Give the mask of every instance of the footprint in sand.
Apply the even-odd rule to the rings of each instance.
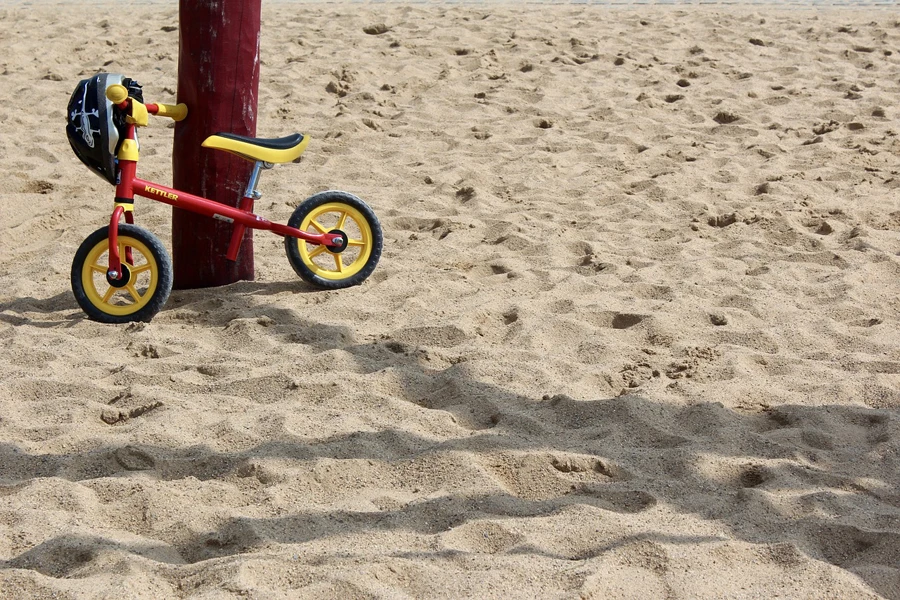
[[[100,538],[88,538],[71,535],[65,535],[58,538],[50,539],[7,563],[14,568],[32,570],[49,577],[58,578],[65,578],[77,570],[94,560],[100,547]]]
[[[497,406],[491,401],[478,389],[450,378],[430,393],[419,399],[415,403],[425,409],[443,411],[449,414],[454,422],[464,429],[479,431],[496,427],[500,419]]]
[[[501,524],[490,521],[470,521],[452,529],[441,537],[441,543],[449,549],[461,552],[483,554],[498,554],[507,552],[524,541],[526,536],[512,532]]]
[[[566,454],[567,455],[554,456],[551,461],[551,466],[560,473],[581,479],[586,477],[595,478],[599,475],[612,480],[625,480],[625,474],[619,467],[612,463],[593,456]]]
[[[26,193],[49,194],[55,190],[55,186],[50,182],[43,180],[33,180],[26,183],[22,188],[22,192]]]
[[[629,329],[642,323],[649,318],[649,315],[608,311],[604,311],[599,313],[595,313],[590,320],[592,324],[601,327],[622,330]]]
[[[586,495],[594,499],[599,500],[598,507],[615,512],[633,514],[648,510],[657,504],[657,498],[650,493],[640,490],[617,490],[600,488],[595,485],[585,486],[575,492],[576,495]]]
[[[156,462],[154,458],[146,452],[134,446],[126,446],[116,449],[113,453],[113,457],[118,464],[128,471],[140,471],[153,469]]]
[[[740,475],[738,479],[739,486],[743,488],[754,488],[762,485],[771,477],[765,468],[759,465],[749,465]]]

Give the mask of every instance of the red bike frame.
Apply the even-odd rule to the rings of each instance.
[[[135,196],[140,196],[233,224],[234,228],[226,257],[232,261],[236,259],[246,228],[272,231],[279,236],[299,238],[311,243],[339,247],[344,243],[341,234],[324,233],[314,234],[281,224],[271,222],[253,213],[254,198],[247,196],[242,197],[237,208],[136,177],[137,160],[124,160],[120,158],[118,162],[120,171],[120,179],[116,189],[116,206],[111,217],[109,231],[109,276],[118,279],[122,277],[121,259],[118,244],[118,225],[124,213],[126,223],[132,224],[134,220],[131,204]],[[128,123],[126,139],[136,141],[136,126]],[[157,114],[157,105],[147,103],[146,108],[150,114]],[[126,255],[126,260],[131,262],[131,256]],[[125,253],[130,254],[131,249],[127,248]]]

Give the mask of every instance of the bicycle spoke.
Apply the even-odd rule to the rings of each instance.
[[[132,274],[139,274],[141,273],[152,269],[152,265],[150,263],[146,263],[146,264],[136,267],[132,267],[131,270]]]
[[[90,269],[94,272],[101,274],[105,276],[107,272],[108,268],[106,265],[101,265],[99,262],[90,266]]]
[[[134,300],[135,302],[139,302],[143,299],[133,284],[129,283],[125,287]]]
[[[348,212],[342,212],[340,218],[339,216],[338,222],[336,226],[336,230],[337,229],[343,230],[345,225],[346,220],[348,216]]]
[[[353,246],[362,247],[366,245],[366,242],[363,240],[352,239],[348,240],[348,246]]]
[[[310,252],[309,253],[309,258],[311,259],[322,254],[323,253],[327,250],[327,247],[323,244],[324,245],[319,245],[316,249]]]
[[[110,286],[107,291],[104,295],[102,299],[103,302],[108,304],[112,297],[115,293],[117,289],[111,286]]]
[[[344,271],[344,267],[342,258],[340,254],[335,254],[334,257],[336,265],[337,269],[336,267],[337,272],[342,272]]]
[[[317,229],[319,233],[326,233],[327,231],[326,229],[315,220],[314,219],[310,221],[310,225],[311,225],[316,229]]]

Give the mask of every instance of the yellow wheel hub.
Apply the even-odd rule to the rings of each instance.
[[[336,230],[342,231],[347,237],[347,247],[341,252],[334,252],[324,245],[310,244],[298,239],[299,250],[304,263],[319,277],[331,280],[341,280],[351,277],[364,268],[372,252],[373,236],[370,226],[361,212],[349,205],[338,202],[334,202],[321,205],[309,213],[303,220],[299,228],[303,231],[320,234]]]

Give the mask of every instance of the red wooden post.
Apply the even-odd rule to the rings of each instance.
[[[261,0],[180,0],[180,45],[177,101],[189,105],[189,118],[176,124],[173,157],[173,187],[237,207],[243,195],[252,167],[250,162],[228,153],[200,147],[203,140],[211,134],[223,132],[256,136],[256,125],[259,73],[259,46],[261,19]],[[252,231],[247,231],[236,262],[225,259],[232,231],[231,225],[176,208],[173,212],[173,250],[174,288],[182,289],[216,286],[254,278]]]

